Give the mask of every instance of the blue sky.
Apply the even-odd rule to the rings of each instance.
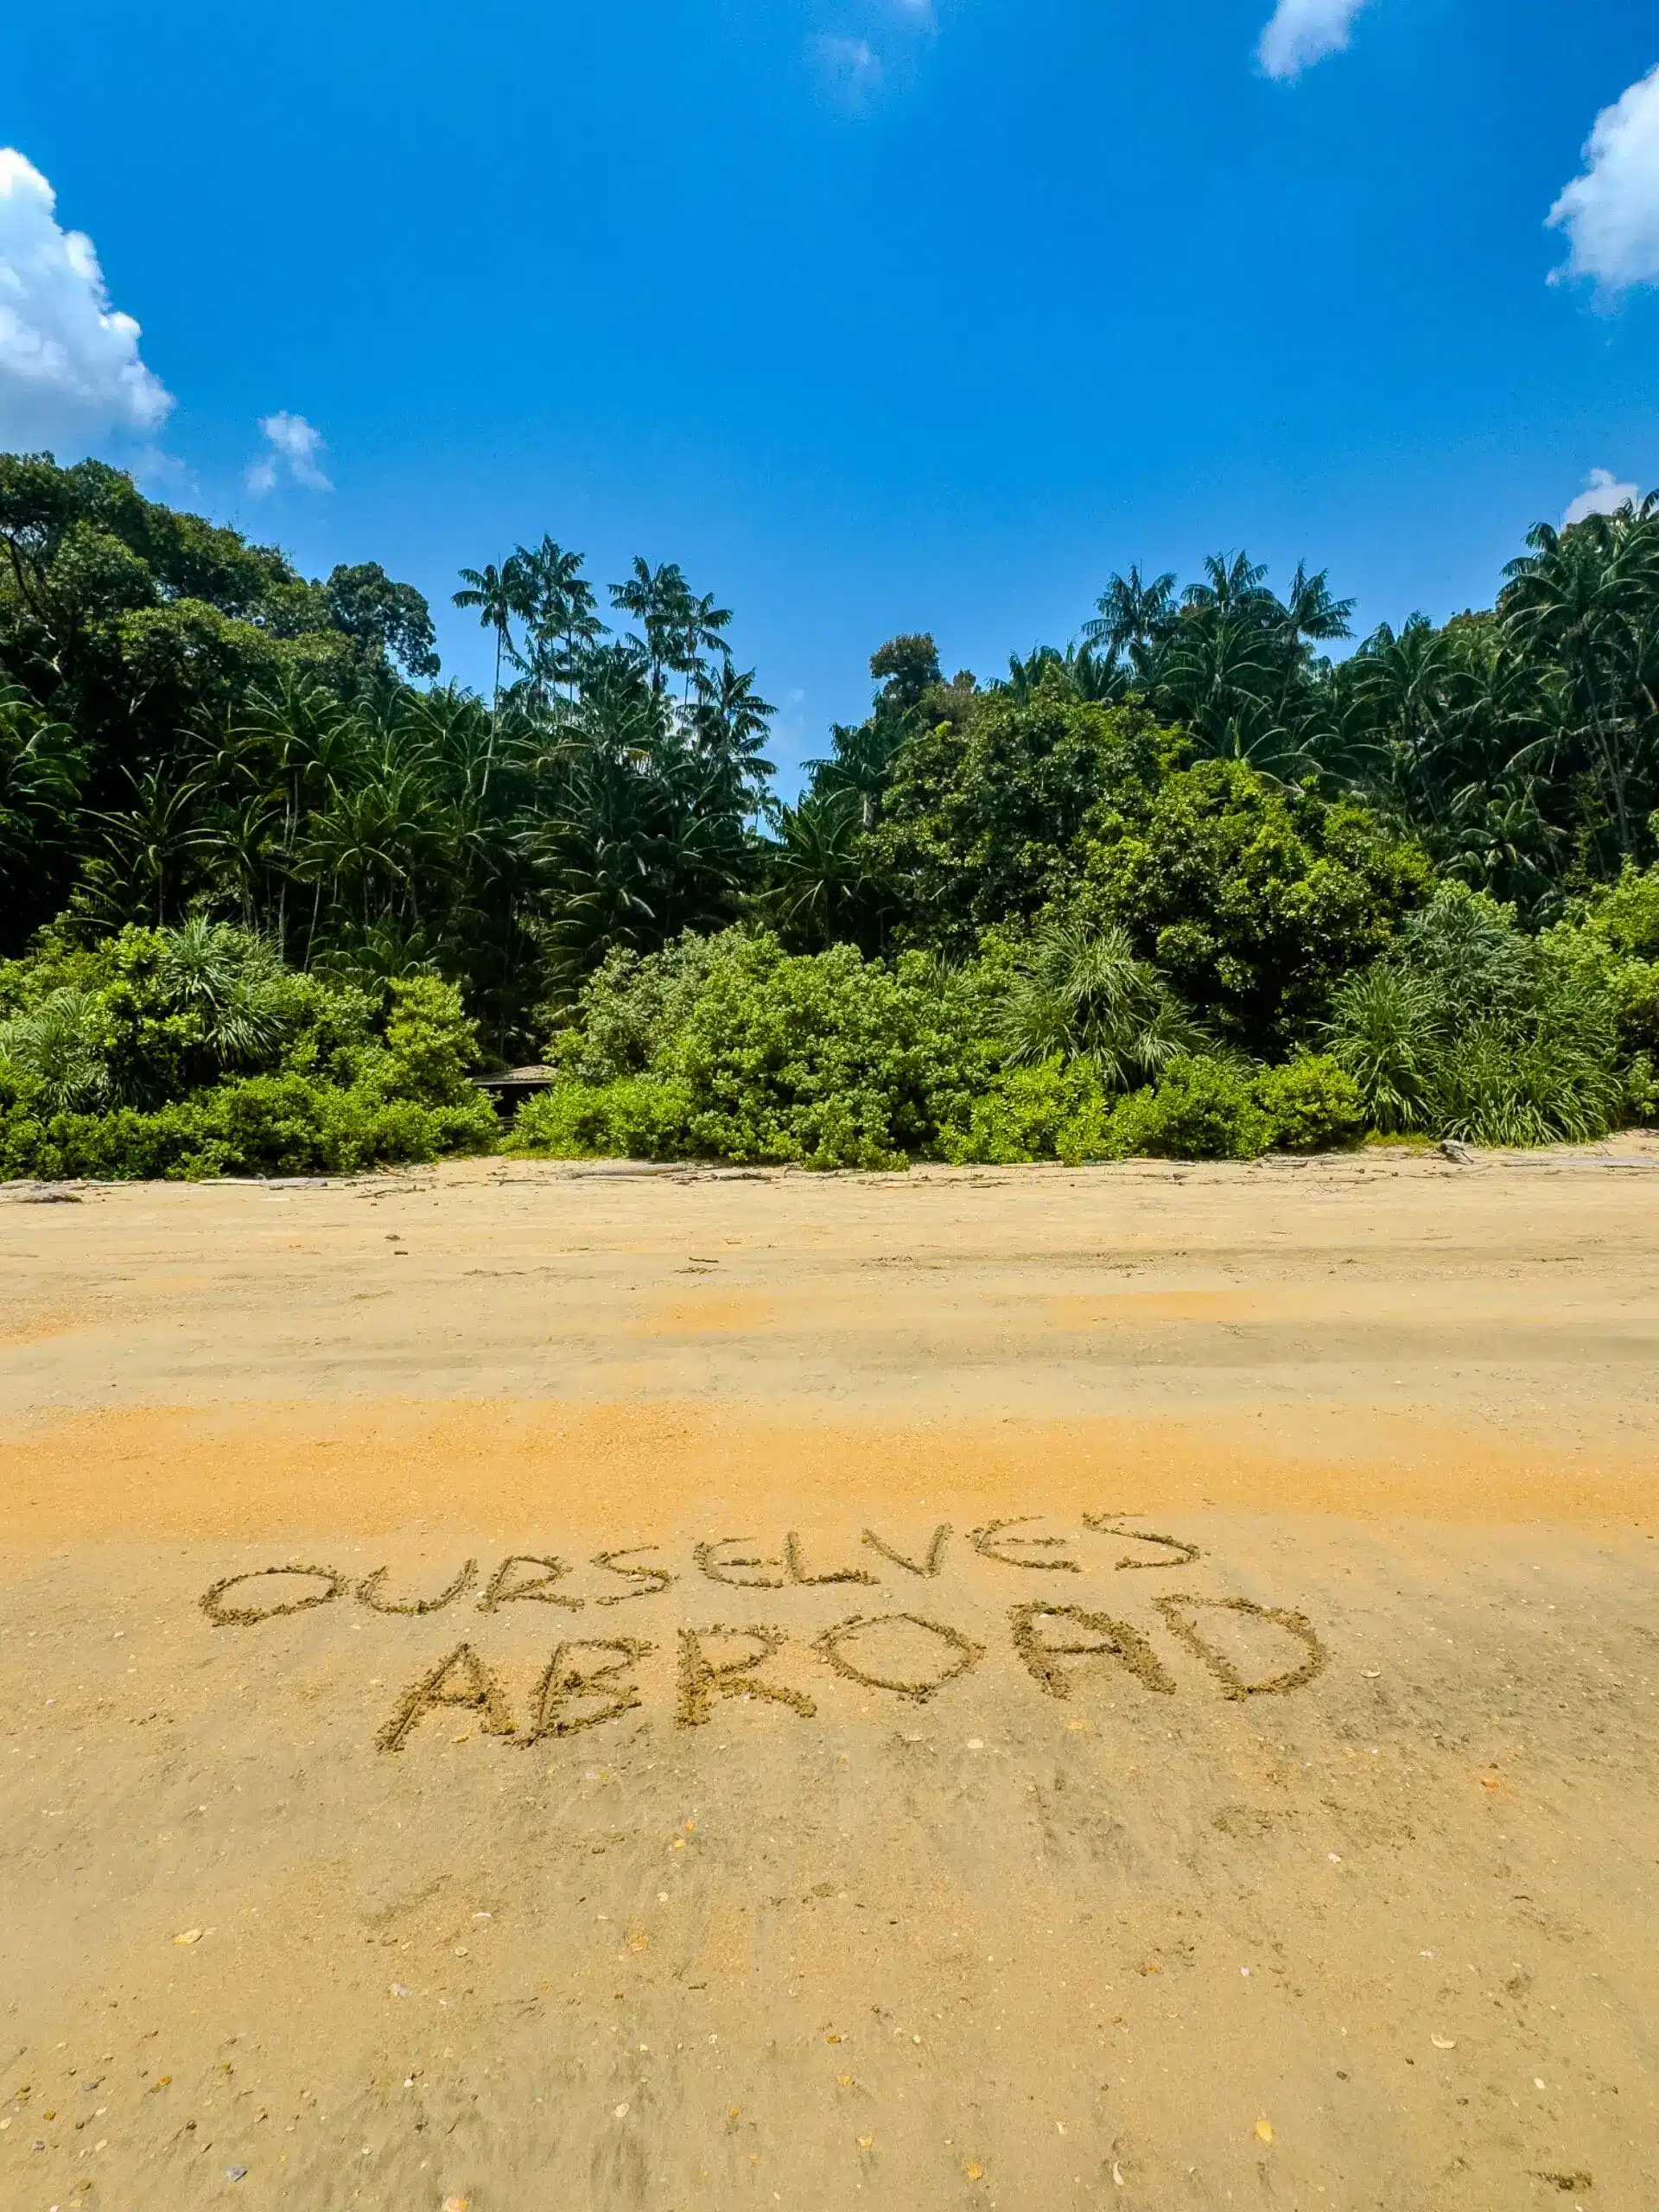
[[[1659,26],[1634,0],[1230,0],[1150,9],[1115,0],[637,0],[627,9],[505,0],[487,12],[415,0],[247,6],[58,0],[0,29],[0,139],[29,166],[0,169],[0,440],[141,460],[154,489],[284,543],[308,569],[374,556],[432,597],[448,669],[483,680],[484,644],[446,604],[454,570],[550,531],[607,581],[641,551],[735,608],[734,645],[780,707],[778,757],[796,761],[868,700],[868,653],[894,630],[931,627],[947,665],[996,673],[1010,649],[1073,636],[1110,571],[1131,563],[1189,574],[1211,549],[1327,565],[1366,623],[1483,601],[1530,521],[1560,517],[1596,470],[1646,488],[1659,478]]]

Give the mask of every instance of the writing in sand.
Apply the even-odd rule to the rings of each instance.
[[[991,1645],[960,1627],[912,1609],[883,1611],[867,1607],[821,1628],[791,1630],[770,1622],[675,1626],[670,1639],[619,1634],[560,1637],[518,1713],[504,1674],[469,1638],[457,1643],[405,1689],[375,1739],[383,1751],[399,1752],[428,1714],[459,1707],[477,1712],[480,1734],[523,1745],[573,1735],[622,1718],[642,1707],[641,1666],[665,1644],[671,1650],[674,1718],[680,1726],[702,1726],[728,1699],[763,1704],[812,1719],[821,1690],[836,1680],[921,1706],[982,1665]],[[383,1616],[417,1618],[456,1609],[489,1617],[526,1605],[576,1611],[662,1599],[682,1581],[761,1592],[939,1582],[962,1550],[949,1523],[937,1524],[925,1542],[904,1548],[872,1529],[861,1530],[859,1549],[818,1556],[791,1530],[774,1551],[738,1536],[693,1543],[689,1564],[669,1565],[656,1544],[599,1550],[577,1568],[556,1554],[512,1553],[484,1580],[477,1558],[468,1558],[442,1586],[424,1595],[393,1590],[386,1567],[354,1577],[332,1567],[289,1562],[225,1576],[202,1595],[200,1608],[216,1628],[250,1630],[276,1618],[344,1603]],[[990,1635],[1043,1697],[1065,1700],[1102,1669],[1152,1695],[1176,1695],[1179,1683],[1158,1638],[1192,1658],[1226,1700],[1289,1693],[1311,1683],[1329,1662],[1326,1649],[1302,1611],[1238,1597],[1166,1589],[1153,1599],[1154,1623],[1141,1628],[1108,1609],[1065,1601],[1063,1586],[1009,1605]],[[994,1520],[966,1535],[966,1562],[1029,1575],[1183,1570],[1201,1558],[1198,1545],[1126,1525],[1137,1516],[1083,1515],[1081,1537],[1033,1531],[1037,1515]],[[1279,1640],[1279,1661],[1248,1674],[1237,1641],[1219,1640],[1222,1627],[1249,1628],[1253,1646]],[[1103,1537],[1130,1547],[1112,1557],[1089,1541]]]

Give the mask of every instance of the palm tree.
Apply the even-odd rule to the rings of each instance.
[[[723,635],[732,619],[731,611],[715,607],[712,593],[694,598],[688,591],[682,612],[674,667],[686,677],[686,697],[689,701],[693,679],[701,679],[703,670],[702,653],[718,653],[728,658],[729,651]]]
[[[845,787],[814,792],[779,815],[778,843],[767,851],[771,884],[760,902],[787,937],[815,945],[830,945],[852,927],[867,899],[868,883],[863,856],[861,804],[857,791]]]
[[[597,617],[595,594],[582,574],[583,555],[563,549],[545,534],[538,549],[518,548],[514,556],[524,582],[524,614],[532,675],[537,682],[554,684],[575,682],[582,654],[607,628]]]
[[[1090,645],[1104,645],[1114,660],[1128,648],[1133,657],[1144,651],[1166,631],[1173,619],[1175,575],[1168,571],[1147,582],[1136,565],[1131,567],[1127,576],[1115,574],[1097,601],[1097,616],[1083,625],[1083,637]]]
[[[1656,594],[1659,596],[1659,502],[1652,497],[1613,516],[1592,515],[1563,532],[1541,523],[1528,535],[1529,553],[1509,564],[1498,611],[1513,640],[1527,657],[1551,664],[1557,676],[1551,690],[1560,766],[1569,767],[1576,753],[1602,785],[1613,814],[1619,857],[1633,855],[1637,836],[1632,791],[1652,751],[1654,721],[1650,692],[1641,678],[1648,663]]]
[[[609,588],[613,606],[633,617],[641,632],[630,640],[645,656],[653,692],[662,692],[664,683],[664,669],[682,665],[683,640],[699,602],[694,601],[677,563],[664,563],[653,570],[643,556],[635,556],[630,577]]]
[[[1336,600],[1328,588],[1328,571],[1321,570],[1309,576],[1305,563],[1298,562],[1284,609],[1283,636],[1292,651],[1303,652],[1305,641],[1327,642],[1347,639],[1352,634],[1350,621],[1357,603],[1353,599]]]
[[[86,772],[87,760],[70,727],[47,718],[29,696],[16,687],[0,685],[0,907],[25,932],[40,916],[22,890],[26,875],[45,884],[41,868],[42,855],[67,841]]]
[[[105,847],[130,906],[150,911],[156,927],[165,925],[169,908],[176,906],[187,861],[202,840],[194,814],[201,787],[189,779],[176,780],[153,767],[137,776],[124,771],[133,796],[128,808],[98,813],[93,818],[103,830]]]
[[[1183,607],[1199,612],[1210,612],[1221,616],[1243,614],[1259,619],[1266,607],[1278,606],[1265,587],[1266,565],[1251,562],[1243,550],[1232,556],[1216,554],[1205,557],[1205,582],[1190,584],[1182,594]]]
[[[456,607],[479,609],[480,626],[493,631],[495,641],[493,696],[495,711],[499,715],[503,658],[518,664],[519,658],[512,640],[512,622],[524,617],[531,590],[520,552],[508,557],[499,569],[492,563],[480,570],[462,567],[463,588],[451,595]]]
[[[243,928],[251,931],[256,927],[257,891],[274,857],[271,830],[281,817],[281,800],[271,794],[256,791],[221,804],[207,817],[199,841],[207,873],[217,887],[233,894]]]
[[[766,780],[775,772],[773,764],[761,756],[769,721],[777,709],[757,694],[755,671],[741,672],[726,658],[715,674],[700,670],[698,704],[694,720],[699,750],[717,765],[730,784],[732,801],[744,814],[752,814],[758,806]]]

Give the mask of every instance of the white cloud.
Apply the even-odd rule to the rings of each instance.
[[[1291,79],[1325,56],[1347,48],[1351,26],[1367,0],[1278,0],[1277,7],[1258,44],[1258,60],[1266,74],[1276,79]]]
[[[829,92],[843,105],[854,110],[861,110],[880,86],[882,76],[880,59],[865,39],[824,36],[813,41],[813,50],[819,73]]]
[[[259,427],[272,450],[251,462],[245,474],[246,488],[257,496],[270,493],[284,476],[308,489],[327,492],[334,487],[317,462],[326,443],[320,432],[302,416],[283,410],[260,419]]]
[[[1571,247],[1567,263],[1550,278],[1582,277],[1594,278],[1607,293],[1618,293],[1637,284],[1659,283],[1659,67],[1598,116],[1584,152],[1587,172],[1567,185],[1549,213],[1548,226],[1565,230]]]
[[[53,187],[20,152],[0,148],[0,443],[17,447],[96,438],[114,429],[149,434],[160,427],[174,404],[172,397],[139,357],[140,327],[130,315],[112,310],[92,241],[84,234],[58,226]]]
[[[1612,514],[1626,505],[1639,504],[1641,494],[1637,484],[1618,481],[1613,472],[1599,467],[1591,469],[1586,487],[1568,505],[1563,518],[1563,528],[1570,527],[1594,514]]]

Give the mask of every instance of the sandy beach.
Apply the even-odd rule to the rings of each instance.
[[[5,1504],[0,1743],[0,2202],[22,2212],[193,2212],[196,2207],[546,2212],[1268,2207],[1306,2212],[1480,2212],[1579,2198],[1615,2212],[1658,2204],[1659,1139],[1628,1135],[1586,1150],[1452,1160],[1387,1147],[1312,1162],[917,1172],[895,1178],[474,1162],[328,1184],[0,1188],[0,1457]]]

